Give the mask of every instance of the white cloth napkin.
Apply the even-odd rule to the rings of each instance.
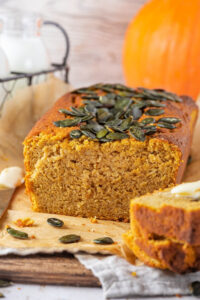
[[[105,298],[130,298],[134,296],[173,296],[177,294],[180,295],[191,295],[190,286],[191,282],[200,280],[200,272],[191,273],[183,275],[175,274],[169,271],[165,271],[148,267],[144,265],[138,266],[132,265],[122,258],[113,255],[111,256],[102,257],[86,254],[77,254],[76,257],[86,268],[91,270],[93,273],[101,282]],[[132,272],[136,272],[136,277],[131,274]]]

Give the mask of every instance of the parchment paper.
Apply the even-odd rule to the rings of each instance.
[[[11,253],[15,253],[23,255],[41,252],[50,253],[66,250],[72,253],[83,251],[90,253],[113,253],[124,257],[131,262],[135,262],[135,258],[130,252],[122,243],[121,234],[129,229],[129,224],[120,222],[100,221],[93,223],[89,219],[64,216],[59,216],[32,212],[29,197],[25,194],[24,185],[15,192],[11,205],[8,210],[0,222],[0,255]],[[21,144],[25,136],[35,122],[52,104],[59,96],[68,91],[70,87],[52,76],[47,82],[31,88],[27,88],[19,92],[16,97],[8,101],[3,112],[3,116],[0,120],[0,171],[5,167],[16,165],[23,166],[22,146]],[[192,162],[188,167],[184,177],[184,181],[200,180],[200,122],[199,120],[195,132],[192,150]],[[35,239],[21,240],[15,239],[7,233],[5,226],[9,225],[14,228],[27,232],[30,236],[34,235]],[[74,233],[81,236],[81,241],[74,244],[61,244],[58,240],[61,236]],[[93,239],[104,236],[109,236],[115,241],[114,245],[105,246],[93,244]],[[20,218],[24,219],[28,217],[35,221],[34,227],[27,227],[20,229],[13,222]],[[54,228],[47,223],[47,218],[55,216],[63,220],[65,224],[63,228]]]

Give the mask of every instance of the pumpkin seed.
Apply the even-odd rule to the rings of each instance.
[[[158,116],[164,114],[164,110],[162,109],[150,109],[146,111],[145,112],[146,115],[154,116]]]
[[[53,124],[57,127],[73,127],[77,125],[81,122],[81,118],[76,118],[72,119],[67,119],[53,122],[55,123]]]
[[[112,115],[107,108],[99,108],[97,111],[97,117],[99,122],[101,123],[105,123]]]
[[[120,130],[124,131],[128,129],[129,129],[130,125],[131,127],[132,122],[132,118],[130,117],[122,121],[121,125],[120,126]]]
[[[72,91],[73,94],[83,94],[96,95],[96,93],[95,93],[89,89],[87,88],[82,88]]]
[[[134,89],[126,86],[122,84],[116,84],[112,85],[114,89],[120,91],[124,91],[132,93],[135,91]]]
[[[99,108],[103,106],[101,103],[95,100],[91,101],[86,100],[82,102],[85,104],[91,104],[95,107],[99,107]]]
[[[94,133],[96,133],[103,129],[104,129],[104,127],[96,122],[97,121],[90,120],[85,127],[85,129],[92,131]]]
[[[145,141],[145,136],[144,132],[141,128],[136,126],[132,126],[131,128],[130,126],[130,133],[136,140],[144,142],[142,141]]]
[[[191,283],[191,287],[192,293],[194,296],[200,296],[200,282],[199,281],[195,281]]]
[[[99,89],[103,91],[108,93],[112,93],[113,91],[113,89],[109,87],[103,86],[102,85]]]
[[[72,130],[70,133],[70,137],[74,139],[77,139],[81,137],[82,136],[82,132],[79,130]]]
[[[76,110],[72,108],[72,109],[71,111],[64,109],[60,109],[59,111],[60,113],[64,113],[65,115],[74,116],[81,117],[85,116],[85,113],[80,109],[81,110],[76,109]]]
[[[99,98],[100,104],[101,102],[104,106],[108,107],[112,107],[116,104],[115,103],[116,94],[111,93],[103,96],[100,96]]]
[[[175,125],[168,123],[167,123],[161,122],[163,123],[158,123],[157,126],[161,128],[171,129],[175,129],[177,127]]]
[[[81,122],[83,122],[93,119],[93,116],[92,115],[89,115],[85,116],[81,118]]]
[[[166,107],[166,104],[162,103],[158,101],[152,100],[147,100],[146,103],[146,107]]]
[[[135,106],[133,106],[132,111],[132,115],[134,120],[138,120],[142,115],[142,111],[139,107]]]
[[[122,139],[129,138],[129,135],[125,133],[117,132],[111,132],[107,134],[106,137],[108,140],[120,140]]]
[[[150,123],[155,123],[156,122],[154,118],[146,118],[141,121],[139,122],[142,123],[143,125],[152,124]]]
[[[108,245],[115,243],[114,242],[112,238],[108,237],[102,237],[100,238],[94,239],[93,241],[95,244]]]
[[[157,130],[156,126],[146,126],[142,128],[145,130],[145,135],[149,135],[154,134]]]
[[[88,104],[86,104],[85,109],[86,113],[93,114],[91,115],[95,116],[97,109],[93,104],[92,101]]]
[[[156,121],[158,122],[162,122],[171,124],[175,124],[179,122],[180,122],[182,121],[178,118],[172,117],[162,117],[164,118],[160,118],[160,119]]]
[[[48,218],[47,221],[47,223],[55,227],[62,227],[64,224],[65,223],[61,220],[56,218]]]
[[[59,241],[62,243],[66,244],[79,242],[80,240],[80,236],[78,235],[72,234],[68,234],[70,235],[61,236],[63,237],[59,238]]]
[[[24,232],[17,230],[14,229],[10,227],[8,227],[7,230],[8,233],[15,238],[20,239],[28,239],[28,234]]]
[[[117,118],[116,119],[106,122],[106,125],[112,128],[112,127],[116,127],[120,125],[122,122],[122,120]]]
[[[81,130],[82,134],[92,139],[96,139],[96,135],[90,131],[88,130]]]
[[[105,128],[101,130],[97,133],[97,138],[99,139],[103,139],[101,138],[105,137],[108,132],[109,131]]]
[[[100,97],[96,94],[91,94],[93,95],[86,95],[82,96],[82,99],[93,100],[93,99],[98,100],[99,98]]]
[[[11,286],[12,284],[12,282],[10,281],[4,280],[0,280],[0,288],[7,287]]]
[[[129,98],[124,98],[118,95],[117,98],[117,100],[115,104],[115,108],[116,110],[120,110],[121,112],[121,110],[126,111],[132,102],[133,101]]]

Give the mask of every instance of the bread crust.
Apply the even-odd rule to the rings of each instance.
[[[187,210],[173,206],[169,206],[165,205],[158,209],[154,209],[150,206],[148,207],[135,203],[131,205],[131,214],[135,220],[143,230],[143,231],[146,236],[150,236],[153,234],[160,236],[164,236],[168,238],[173,238],[179,241],[193,245],[200,245],[200,206],[198,210]]]

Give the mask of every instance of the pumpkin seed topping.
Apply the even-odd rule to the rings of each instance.
[[[108,140],[119,140],[124,139],[129,137],[130,136],[125,133],[115,132],[111,132],[107,134],[106,137]]]
[[[173,117],[162,117],[164,118],[160,118],[157,122],[162,122],[171,124],[175,124],[181,122],[181,120],[177,118]]]
[[[174,94],[161,89],[148,90],[150,89],[140,87],[136,89],[127,87],[122,84],[105,84],[99,83],[87,88],[81,88],[72,92],[72,94],[77,95],[83,99],[83,105],[78,107],[70,107],[70,109],[61,109],[58,111],[68,117],[63,120],[55,121],[54,125],[58,127],[74,127],[79,126],[80,128],[76,130],[71,130],[70,135],[71,139],[78,139],[83,135],[90,139],[104,143],[127,138],[131,136],[141,142],[145,140],[145,136],[151,135],[157,132],[161,128],[172,129],[177,128],[173,125],[182,121],[175,117],[164,117],[157,120],[152,117],[162,115],[166,106],[166,101],[178,102],[182,102],[181,98]],[[149,116],[139,121],[143,115]],[[157,125],[152,125],[157,122]]]
[[[58,127],[73,127],[77,125],[81,122],[81,118],[77,118],[73,119],[67,119],[54,122],[54,126],[55,125]]]
[[[91,138],[92,139],[96,139],[96,135],[90,131],[88,130],[81,130],[82,134],[86,136],[87,137]]]
[[[145,136],[144,131],[139,127],[133,126],[130,128],[130,132],[131,134],[136,140],[141,141],[145,141]]]
[[[145,114],[147,115],[154,116],[158,116],[164,114],[164,110],[162,109],[150,109],[146,111]]]
[[[62,227],[64,224],[65,223],[61,220],[56,218],[48,218],[47,221],[47,223],[51,225],[51,226],[58,227]]]
[[[147,118],[143,119],[140,123],[144,124],[142,125],[152,124],[156,122],[154,118]]]
[[[80,240],[80,236],[78,235],[72,234],[68,234],[70,235],[61,236],[63,237],[59,238],[59,241],[62,243],[66,244],[79,242]]]
[[[15,238],[20,239],[28,239],[28,234],[24,232],[17,230],[14,229],[10,227],[8,227],[7,230],[8,233]]]
[[[97,133],[97,138],[99,139],[103,139],[101,138],[105,137],[108,132],[109,131],[105,128],[101,130]]]
[[[157,126],[161,128],[171,129],[175,129],[177,127],[174,125],[169,123],[161,122],[163,123],[158,123]]]
[[[100,238],[94,239],[93,241],[95,244],[108,245],[115,243],[114,242],[112,238],[108,237],[102,237]]]
[[[72,130],[70,133],[70,137],[74,139],[77,139],[81,137],[82,136],[82,132],[79,130]]]

